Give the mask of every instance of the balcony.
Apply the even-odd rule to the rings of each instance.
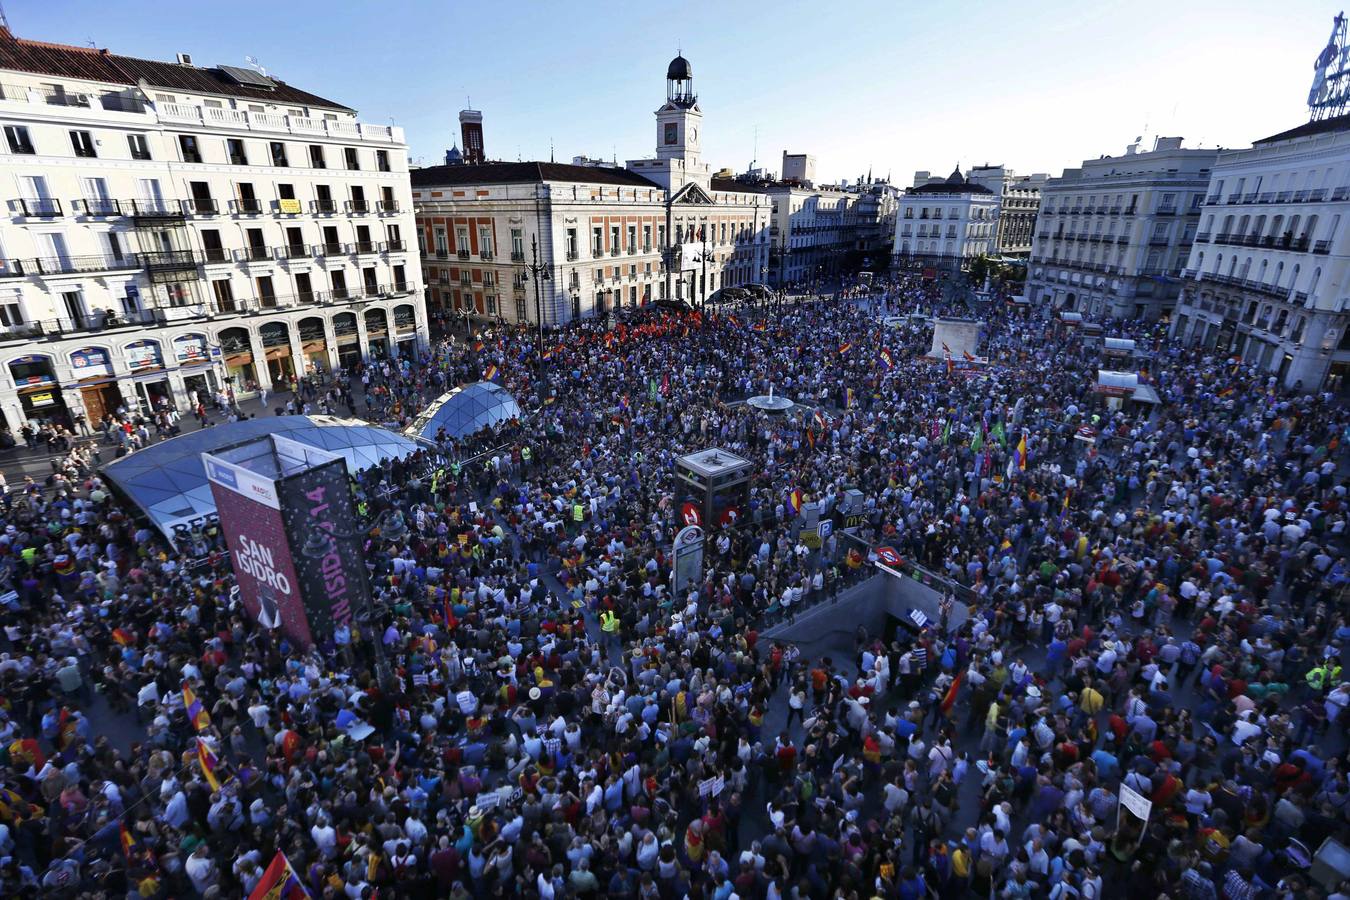
[[[160,221],[184,218],[185,212],[178,201],[168,201],[157,199],[135,199],[121,202],[124,206],[130,209],[130,214],[135,221]]]
[[[275,259],[282,260],[304,258],[309,258],[310,254],[310,250],[309,246],[302,243],[285,245],[273,248],[273,255]]]
[[[377,202],[377,208],[380,213],[391,214],[400,212],[400,204],[396,201],[388,201],[382,200]]]
[[[143,253],[139,256],[146,268],[152,271],[167,271],[193,269],[199,264],[196,254],[192,251],[182,250]]]
[[[101,218],[121,216],[121,206],[118,200],[100,198],[89,200],[75,200],[72,204],[72,211],[74,215],[95,218]]]
[[[351,254],[358,255],[373,254],[378,252],[379,248],[378,243],[367,241],[358,241],[348,245],[348,249]]]
[[[461,249],[456,251],[456,258],[460,260],[469,260],[471,255],[469,251],[465,249]]]
[[[1264,192],[1259,195],[1257,202],[1264,204],[1273,202],[1275,197],[1275,192]]]
[[[236,215],[260,215],[263,211],[263,206],[261,200],[250,198],[233,200],[233,210]]]
[[[525,259],[525,255],[523,250],[513,250],[510,255],[510,261],[517,263],[523,263]]]
[[[1209,242],[1211,238],[1211,232],[1202,232],[1204,233],[1199,233],[1195,236],[1194,241],[1202,243]]]
[[[338,242],[328,242],[314,245],[313,252],[316,257],[333,257],[345,255],[345,249],[343,244]]]
[[[1108,212],[1113,215],[1118,214],[1121,212],[1122,207],[1118,205],[1109,208]]]
[[[62,207],[59,200],[47,198],[40,198],[36,199],[23,199],[19,200],[21,216],[31,218],[55,218],[63,215]]]
[[[217,201],[210,198],[195,198],[183,201],[183,207],[185,212],[190,215],[207,216],[217,215],[219,211]]]
[[[1160,206],[1156,211],[1155,215],[1173,215],[1177,214],[1177,206]]]
[[[324,215],[334,214],[337,210],[336,202],[330,199],[320,199],[312,202],[312,208],[315,214],[326,214]]]
[[[1301,202],[1305,202],[1309,197],[1310,192],[1306,190],[1295,191],[1291,200],[1296,203]]]
[[[611,248],[609,255],[612,257],[616,257],[620,255],[620,248],[616,246],[616,247]]]
[[[1335,188],[1330,198],[1333,201],[1342,201],[1350,198],[1350,186],[1344,186]]]
[[[1205,204],[1210,205],[1215,205],[1219,203],[1221,198],[1219,193],[1208,195],[1205,199]]]
[[[407,247],[406,242],[399,240],[390,240],[385,243],[382,248],[386,252],[401,252],[406,251]]]
[[[1250,192],[1243,195],[1243,204],[1249,204],[1256,203],[1258,198],[1258,192]]]
[[[347,211],[352,214],[367,214],[370,210],[370,206],[368,201],[362,200],[351,200],[347,202]]]
[[[580,257],[579,251],[573,250],[568,250],[565,255],[566,261],[573,262],[577,261]]]
[[[404,139],[403,129],[398,127],[365,124],[341,120],[326,120],[301,116],[204,107],[185,103],[157,102],[153,106],[160,119],[167,122],[185,123],[199,127],[203,126],[297,135],[302,140],[315,136],[326,135],[346,141],[356,139],[386,143],[402,143]]]
[[[140,268],[141,264],[134,255],[126,254],[119,257],[97,255],[91,256],[30,258],[0,261],[0,278],[36,276],[51,276],[114,271]]]
[[[1325,255],[1330,253],[1331,240],[1323,240],[1321,241],[1317,241],[1313,246],[1312,252],[1316,254]]]
[[[221,247],[208,247],[203,250],[204,260],[207,264],[231,262],[230,252]]]
[[[494,255],[493,251],[489,250],[483,250],[478,254],[480,259],[486,261],[490,261],[494,259]]]
[[[272,258],[271,248],[259,245],[250,245],[236,251],[238,260],[242,262],[259,262],[270,261]]]

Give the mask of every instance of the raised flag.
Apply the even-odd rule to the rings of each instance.
[[[888,371],[894,367],[894,362],[893,357],[889,350],[885,348],[881,348],[879,355],[879,360],[884,369]]]
[[[850,342],[845,342],[838,347],[838,351],[839,355],[844,355],[850,350],[852,346]]]
[[[788,505],[794,515],[800,514],[803,502],[802,492],[796,488],[789,492],[787,497]]]
[[[816,439],[815,430],[812,428],[808,428],[807,433],[807,441],[810,447],[814,449],[816,445]]]
[[[1001,446],[1006,447],[1007,443],[1003,422],[999,421],[991,428],[989,434],[990,438],[996,440]]]
[[[946,355],[950,356],[951,352],[952,352],[949,347],[944,341],[941,345],[943,350]]]
[[[812,420],[816,427],[822,430],[829,430],[829,423],[822,410],[818,409],[813,414]]]
[[[1062,528],[1071,501],[1072,493],[1071,489],[1066,489],[1058,519],[1058,526]]]
[[[977,359],[967,351],[963,351],[963,357],[966,362],[970,363],[974,363]]]
[[[660,390],[663,395],[669,395],[670,391],[670,376],[668,371],[663,376]]]
[[[763,332],[767,331],[767,323],[763,321],[759,321],[752,326],[752,330],[759,332]]]
[[[1015,457],[1017,468],[1024,471],[1027,467],[1027,448],[1025,432],[1022,432],[1020,436],[1019,441],[1015,448]]]
[[[482,352],[484,348],[484,343],[480,340],[475,340],[472,345],[472,349],[475,353]]]
[[[254,889],[249,895],[248,900],[301,900],[310,896],[299,876],[283,852],[278,851]]]
[[[499,371],[498,367],[494,364],[490,364],[484,371],[483,376],[483,381],[495,381],[498,375]]]
[[[193,725],[195,730],[199,732],[210,726],[211,722],[209,714],[205,709],[188,682],[184,681],[182,685],[182,691],[184,707],[189,720]]]
[[[125,823],[119,820],[118,824],[120,845],[126,859],[130,862],[139,850],[138,842],[131,832],[126,828]]]
[[[981,451],[984,445],[985,441],[983,426],[982,425],[975,428],[970,445],[971,451],[977,453]]]
[[[853,408],[855,395],[854,389],[850,387],[851,388],[846,388],[845,395],[845,402],[846,408],[850,409]]]
[[[120,646],[125,647],[135,643],[136,641],[135,636],[121,627],[113,629],[111,635],[112,639]]]
[[[204,741],[198,736],[197,741],[197,757],[203,776],[213,791],[219,791],[221,787],[217,770],[219,763],[218,759],[207,747]]]
[[[941,443],[945,446],[950,442],[951,434],[951,423],[949,419],[945,424],[941,436]]]

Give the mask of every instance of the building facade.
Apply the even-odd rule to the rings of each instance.
[[[657,156],[652,159],[630,161],[627,168],[533,162],[446,166],[415,170],[412,175],[418,239],[422,245],[429,306],[444,322],[463,316],[555,325],[665,298],[699,302],[722,287],[759,282],[768,268],[771,202],[763,192],[729,179],[714,178],[700,154],[702,113],[692,89],[692,67],[680,56],[667,69],[667,101],[657,112]],[[529,269],[537,264],[546,275],[535,284]]]
[[[1050,176],[1043,173],[1021,176],[1001,165],[995,166],[986,165],[972,168],[967,174],[967,180],[987,187],[996,194],[999,203],[998,222],[995,240],[995,251],[1002,256],[1027,257],[1031,252],[1036,218],[1039,210],[1042,188]]]
[[[250,70],[133,59],[99,50],[25,41],[0,28],[0,121],[10,200],[0,219],[0,410],[11,431],[27,420],[69,421],[81,415],[92,425],[112,410],[186,405],[221,388],[240,395],[367,357],[411,351],[428,337],[415,252],[406,148],[400,128],[359,123],[353,110]]]
[[[927,177],[927,173],[916,173],[916,186],[909,188],[898,199],[892,246],[893,264],[898,269],[930,268],[952,272],[967,269],[974,258],[989,255],[994,251],[998,213],[998,200],[993,191],[983,185],[967,181],[958,168],[946,179],[938,180]]]
[[[783,286],[809,284],[836,276],[846,269],[857,246],[857,239],[860,194],[847,190],[809,187],[790,182],[774,182],[764,188],[772,203],[772,225],[770,237],[774,250],[768,275],[772,284]]]
[[[1182,148],[1182,138],[1159,137],[1153,151],[1140,153],[1132,144],[1124,155],[1085,161],[1080,168],[1065,170],[1060,178],[1050,178],[1043,190],[1026,287],[1028,300],[1094,317],[1157,319],[1173,310],[1180,292],[1181,274],[1197,230],[1200,210],[1218,150]]]
[[[1350,243],[1342,220],[1350,217],[1350,115],[1313,122],[1255,142],[1251,148],[1221,152],[1215,162],[1200,217],[1201,224],[1184,271],[1183,291],[1172,326],[1173,335],[1186,344],[1203,347],[1221,361],[1236,357],[1269,373],[1287,387],[1345,392],[1350,362]]]

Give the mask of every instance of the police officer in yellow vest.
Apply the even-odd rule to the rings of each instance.
[[[613,645],[618,649],[622,650],[619,638],[620,622],[613,611],[607,609],[601,613],[600,619],[603,636],[603,640],[606,645]]]
[[[579,501],[573,504],[572,513],[572,520],[578,531],[580,531],[584,520],[585,508]]]
[[[1338,684],[1342,669],[1333,661],[1326,661],[1315,666],[1305,676],[1305,681],[1310,689],[1314,694],[1321,695],[1325,694],[1329,686]]]

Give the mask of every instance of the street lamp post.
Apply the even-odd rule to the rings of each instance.
[[[706,226],[700,228],[700,233],[701,250],[697,257],[701,265],[701,300],[700,305],[706,312],[706,306],[708,293],[707,286],[707,263],[710,258],[710,255],[707,249],[706,230]]]
[[[541,281],[551,280],[550,266],[540,263],[536,236],[531,236],[531,263],[523,265],[526,271],[522,276],[522,280],[528,280],[533,279],[535,298],[537,325],[537,352],[542,355],[543,351],[543,329]]]

